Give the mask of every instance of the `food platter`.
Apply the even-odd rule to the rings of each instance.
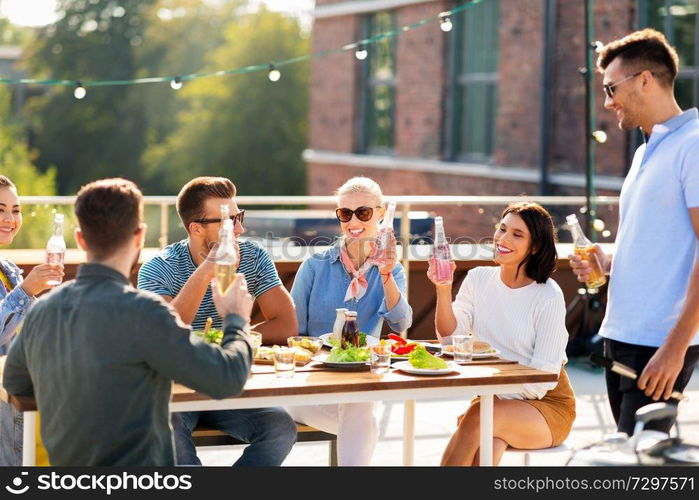
[[[493,348],[485,352],[478,353],[474,352],[472,355],[472,359],[484,359],[494,357],[499,357],[502,353],[498,350]],[[442,354],[449,357],[453,357],[453,345],[448,345],[443,347]]]
[[[320,363],[324,366],[330,368],[340,369],[347,370],[361,370],[369,368],[369,364],[367,361],[345,362],[333,362],[327,360],[327,355],[318,355],[313,358],[312,357],[313,361]]]

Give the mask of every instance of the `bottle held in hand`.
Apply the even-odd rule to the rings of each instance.
[[[380,225],[376,241],[376,248],[372,261],[380,268],[385,266],[388,261],[388,249],[393,231],[393,223],[395,214],[396,204],[394,201],[389,201],[384,218]]]
[[[234,245],[234,232],[233,223],[229,216],[228,205],[221,204],[221,218],[222,222],[219,234],[219,245],[215,255],[215,274],[219,289],[220,294],[223,295],[228,291],[236,276],[237,272],[238,257]]]
[[[56,213],[54,217],[54,225],[52,235],[48,241],[46,249],[46,263],[53,265],[63,265],[65,256],[66,244],[63,235],[64,215]],[[62,282],[59,280],[52,280],[47,282],[48,285],[55,286]]]
[[[449,243],[446,238],[443,223],[443,219],[440,215],[435,218],[435,236],[432,254],[432,263],[435,269],[435,278],[439,284],[449,284],[452,280],[452,272],[451,265],[452,257]]]
[[[357,311],[345,311],[345,322],[342,331],[341,344],[341,348],[345,349],[350,346],[355,347],[359,347],[359,331],[356,320],[357,315]]]
[[[585,283],[586,287],[591,289],[595,289],[600,287],[606,283],[606,277],[593,244],[584,234],[576,215],[572,214],[566,217],[567,224],[574,240],[574,253],[590,265],[590,274],[588,279]]]

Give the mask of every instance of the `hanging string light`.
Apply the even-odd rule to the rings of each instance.
[[[606,133],[602,130],[597,130],[592,133],[592,136],[597,143],[603,144],[607,142],[608,137]]]
[[[591,44],[592,47],[596,53],[600,53],[603,49],[604,47],[604,43],[598,40]]]
[[[248,66],[203,73],[195,73],[177,76],[153,76],[133,79],[113,80],[94,80],[84,82],[72,80],[0,78],[0,84],[13,85],[31,85],[75,87],[74,92],[76,99],[83,99],[86,94],[86,86],[96,87],[134,85],[153,83],[169,83],[174,90],[181,88],[185,80],[192,80],[210,77],[252,73],[267,70],[270,81],[277,82],[281,77],[281,72],[272,64],[263,64],[248,65]],[[295,57],[277,62],[277,65],[286,65],[305,61],[351,50],[355,50],[355,57],[359,60],[365,60],[368,56],[367,46],[387,39],[394,38],[401,34],[439,20],[441,31],[448,32],[453,29],[452,16],[473,6],[488,0],[471,0],[449,10],[405,26],[375,35],[360,42],[346,44],[340,47]]]
[[[170,83],[171,88],[174,90],[178,90],[182,88],[183,84],[181,77],[177,76],[175,77],[174,77]]]
[[[449,32],[453,29],[453,24],[451,20],[451,17],[448,12],[445,12],[440,14],[440,29],[444,32]]]
[[[76,99],[83,99],[86,95],[86,90],[81,81],[79,79],[75,84],[75,88],[73,94]]]
[[[275,82],[279,81],[281,77],[281,73],[280,72],[275,66],[275,65],[270,63],[268,67],[269,69],[268,77],[270,81]]]

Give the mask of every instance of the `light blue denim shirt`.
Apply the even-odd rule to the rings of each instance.
[[[405,272],[401,264],[397,263],[391,272],[401,293],[398,303],[388,311],[380,274],[376,267],[372,266],[366,274],[368,288],[364,296],[359,300],[344,301],[344,297],[351,280],[339,257],[342,239],[333,246],[314,255],[303,262],[296,275],[291,292],[295,305],[300,335],[318,336],[332,331],[338,307],[358,312],[357,319],[359,329],[364,332],[373,332],[379,320],[384,319],[392,330],[399,332],[410,327],[412,323],[412,309],[406,299],[406,285]]]
[[[12,340],[35,299],[29,295],[19,286],[22,282],[22,270],[12,263],[0,258],[0,268],[13,286],[13,291],[8,291],[4,286],[0,285],[0,355],[6,355]],[[17,466],[21,465],[23,424],[22,414],[17,411],[10,405],[0,401],[0,465]]]

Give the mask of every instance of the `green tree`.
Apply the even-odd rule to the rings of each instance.
[[[143,160],[148,167],[148,174],[171,192],[175,192],[186,182],[196,175],[222,175],[231,178],[243,194],[303,194],[305,190],[305,168],[301,155],[307,136],[307,105],[308,65],[303,62],[279,68],[283,74],[278,82],[270,82],[265,72],[208,78],[187,82],[180,92],[186,103],[176,116],[176,129],[162,141],[149,147]],[[241,67],[267,61],[281,60],[308,53],[308,39],[296,19],[262,9],[256,13],[231,20],[225,30],[225,43],[210,55],[206,69],[213,70]]]
[[[41,97],[29,102],[27,112],[36,135],[36,145],[39,151],[38,163],[43,169],[52,164],[57,166],[59,188],[62,193],[71,194],[82,184],[95,178],[118,175],[130,178],[137,182],[142,180],[139,161],[145,145],[144,95],[140,93],[140,87],[129,86],[89,87],[86,98],[79,100],[73,98],[73,88],[53,87]],[[143,41],[144,19],[156,0],[59,0],[59,7],[64,14],[56,23],[38,30],[35,40],[28,45],[28,66],[33,76],[73,80],[109,80],[132,79],[137,73],[135,50]]]
[[[52,196],[56,194],[56,172],[53,167],[42,173],[33,163],[35,155],[28,147],[22,133],[20,126],[12,121],[10,117],[10,107],[11,95],[8,89],[0,86],[0,172],[12,180],[15,184],[20,195]],[[50,234],[52,217],[55,210],[50,206],[24,206],[24,226],[13,242],[11,248],[40,248],[44,246]]]

